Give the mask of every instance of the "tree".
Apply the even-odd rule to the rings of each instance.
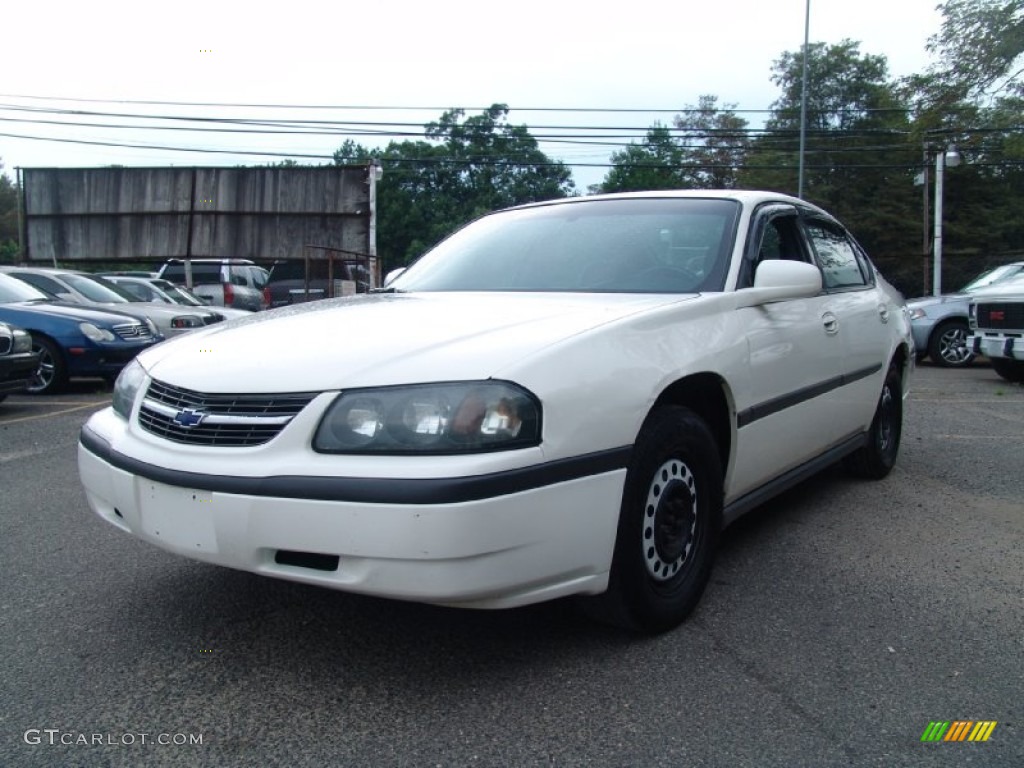
[[[928,50],[940,56],[939,64],[931,69],[940,82],[957,97],[968,98],[994,94],[1024,95],[1024,84],[1021,79],[1024,65],[1024,0],[948,0],[941,7],[944,19],[939,33],[929,40]]]
[[[621,151],[613,153],[611,157],[611,167],[600,186],[600,190],[607,193],[624,191],[678,189],[683,187],[682,153],[667,127],[656,122],[648,131],[644,141],[638,144],[632,142]]]
[[[467,119],[462,110],[451,110],[424,127],[425,140],[392,142],[381,150],[370,150],[348,139],[334,154],[335,163],[366,162],[374,157],[381,162],[385,174],[378,186],[378,250],[390,268],[405,264],[460,226],[485,212],[524,203],[564,197],[575,192],[570,170],[561,162],[552,161],[542,152],[526,126],[514,126],[507,122],[508,106],[499,103]]]
[[[657,122],[649,129],[643,143],[631,143],[623,150],[611,156],[612,167],[600,186],[602,192],[612,192],[638,190],[735,188],[749,145],[746,120],[735,114],[733,103],[718,108],[716,95],[701,95],[698,106],[688,105],[673,120],[675,132]]]
[[[13,262],[19,253],[19,244],[18,198],[20,191],[18,187],[3,171],[4,166],[0,162],[0,262]]]
[[[720,109],[717,104],[717,95],[701,95],[697,107],[687,105],[682,115],[676,116],[674,123],[678,132],[677,141],[683,152],[683,184],[684,188],[713,189],[734,188],[737,184],[739,171],[744,165],[749,149],[748,121],[735,113],[736,104],[726,104]]]
[[[897,83],[889,80],[886,57],[861,53],[856,41],[844,40],[838,44],[812,43],[807,50],[807,117],[805,159],[805,197],[845,220],[872,255],[920,254],[921,231],[919,221],[920,197],[912,182],[921,165],[921,148],[911,143],[907,103]],[[772,80],[782,89],[765,130],[750,146],[751,162],[740,176],[743,186],[796,193],[798,186],[799,146],[803,76],[803,52],[785,52],[774,62]]]

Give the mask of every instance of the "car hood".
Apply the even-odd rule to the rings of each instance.
[[[51,302],[42,303],[19,302],[8,304],[0,305],[0,309],[14,310],[26,317],[58,317],[77,322],[88,322],[105,326],[124,323],[137,320],[132,316],[112,311],[107,311],[76,304]]]
[[[906,301],[907,309],[925,309],[930,307],[952,302],[967,302],[972,296],[966,293],[957,293],[938,296],[923,297]]]
[[[291,306],[188,334],[147,351],[139,359],[152,377],[183,388],[209,392],[291,392],[452,380],[483,379],[498,375],[503,368],[543,348],[592,329],[665,304],[693,300],[694,296],[584,294],[430,293],[365,295]]]

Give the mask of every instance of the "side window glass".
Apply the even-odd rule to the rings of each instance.
[[[764,261],[774,260],[809,261],[805,255],[805,249],[800,246],[800,235],[795,215],[778,215],[766,222],[762,231],[755,260],[752,267],[746,275],[741,276],[740,287],[752,287],[757,267]]]
[[[806,225],[808,235],[814,247],[823,275],[823,281],[826,289],[846,289],[863,287],[868,284],[869,278],[865,273],[853,244],[842,230],[826,222],[808,221]]]
[[[32,273],[18,273],[18,277],[31,285],[51,294],[55,295],[68,293],[66,289],[59,283],[47,277]]]

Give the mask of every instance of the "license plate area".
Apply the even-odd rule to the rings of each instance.
[[[140,488],[141,527],[146,535],[176,549],[211,553],[217,551],[215,527],[213,520],[213,492],[169,486],[158,483],[143,482]]]

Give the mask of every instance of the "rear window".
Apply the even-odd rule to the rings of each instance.
[[[221,284],[220,264],[202,263],[192,263],[192,270],[193,284]],[[160,277],[182,285],[186,282],[184,264],[175,263],[166,265]]]

